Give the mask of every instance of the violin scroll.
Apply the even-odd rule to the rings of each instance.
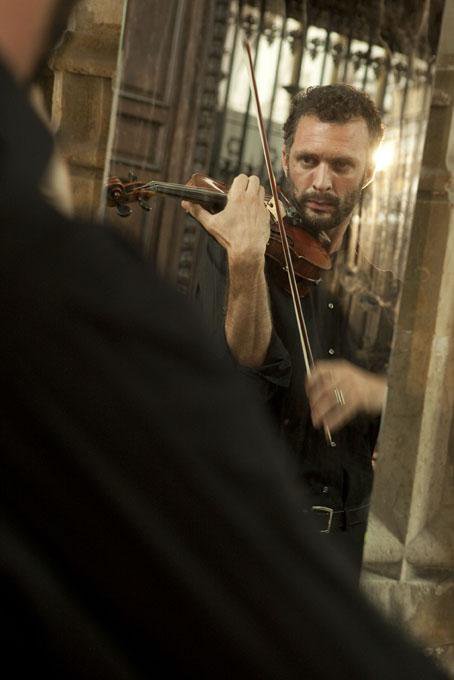
[[[136,176],[130,173],[129,182],[123,182],[119,177],[113,177],[109,178],[106,190],[106,198],[108,207],[115,207],[118,215],[122,217],[128,217],[132,211],[128,204],[138,202],[142,209],[150,212],[151,208],[148,199],[155,193],[150,190],[142,182],[138,181]]]

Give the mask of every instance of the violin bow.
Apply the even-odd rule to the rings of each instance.
[[[243,39],[243,45],[246,55],[251,90],[256,108],[258,125],[267,172],[272,192],[273,206],[276,216],[283,250],[286,270],[288,275],[289,284],[298,330],[307,375],[311,376],[314,361],[299,294],[292,260],[286,232],[283,223],[278,194],[276,180],[272,166],[268,142],[266,135],[253,65],[251,48],[248,39]],[[324,426],[325,436],[328,444],[333,447],[336,445],[332,438],[328,427]]]

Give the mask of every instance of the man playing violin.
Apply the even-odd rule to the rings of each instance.
[[[71,0],[0,0],[0,246],[2,257],[0,280],[0,374],[2,379],[0,509],[0,616],[4,677],[33,678],[37,669],[48,679],[138,680],[145,678],[283,678],[395,680],[442,680],[446,676],[378,616],[347,580],[344,565],[299,516],[299,499],[286,466],[287,454],[268,427],[259,404],[250,405],[247,424],[242,418],[250,393],[227,364],[214,358],[208,340],[182,297],[163,284],[133,246],[122,239],[117,230],[62,215],[43,200],[40,189],[52,150],[49,132],[30,107],[28,85],[72,6]]]
[[[297,457],[300,475],[310,490],[311,503],[304,510],[313,514],[320,530],[332,534],[334,540],[345,545],[359,571],[372,481],[371,459],[386,393],[385,356],[372,367],[358,360],[358,344],[344,317],[340,305],[323,282],[313,287],[301,302],[315,361],[311,375],[307,377],[290,297],[273,280],[265,260],[265,251],[269,236],[269,214],[264,205],[264,190],[257,177],[240,175],[233,180],[225,210],[214,215],[197,205],[186,202],[182,206],[197,219],[214,239],[209,239],[206,258],[197,276],[196,295],[219,340],[243,373],[256,383]],[[373,155],[381,140],[383,129],[378,111],[367,95],[346,84],[311,88],[295,97],[285,126],[282,159],[284,193],[299,210],[303,227],[313,233],[326,233],[330,240],[329,251],[334,259],[342,247],[352,214],[364,189],[374,179]],[[326,439],[327,428],[332,435],[336,448],[328,446]]]

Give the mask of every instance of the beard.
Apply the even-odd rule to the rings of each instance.
[[[58,45],[63,36],[67,26],[68,20],[72,11],[79,0],[57,0],[54,8],[52,11],[49,23],[49,27],[47,33],[43,39],[43,45],[40,56],[30,79],[33,82],[39,75],[47,63],[53,51]]]
[[[301,226],[312,232],[319,233],[323,231],[329,232],[338,227],[343,223],[360,201],[362,190],[362,181],[358,187],[341,198],[331,194],[311,190],[298,194],[295,185],[290,176],[286,176],[283,182],[283,190],[285,194],[291,202],[298,210],[301,217]],[[307,206],[308,203],[315,201],[332,206],[333,210],[328,213],[318,213]]]

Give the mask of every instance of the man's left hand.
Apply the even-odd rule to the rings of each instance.
[[[361,412],[372,416],[380,414],[384,405],[387,387],[386,377],[366,371],[345,360],[334,361],[320,361],[316,362],[310,376],[306,380],[306,390],[309,400],[313,425],[317,428],[324,426],[328,427],[331,432],[338,430],[349,422]]]

